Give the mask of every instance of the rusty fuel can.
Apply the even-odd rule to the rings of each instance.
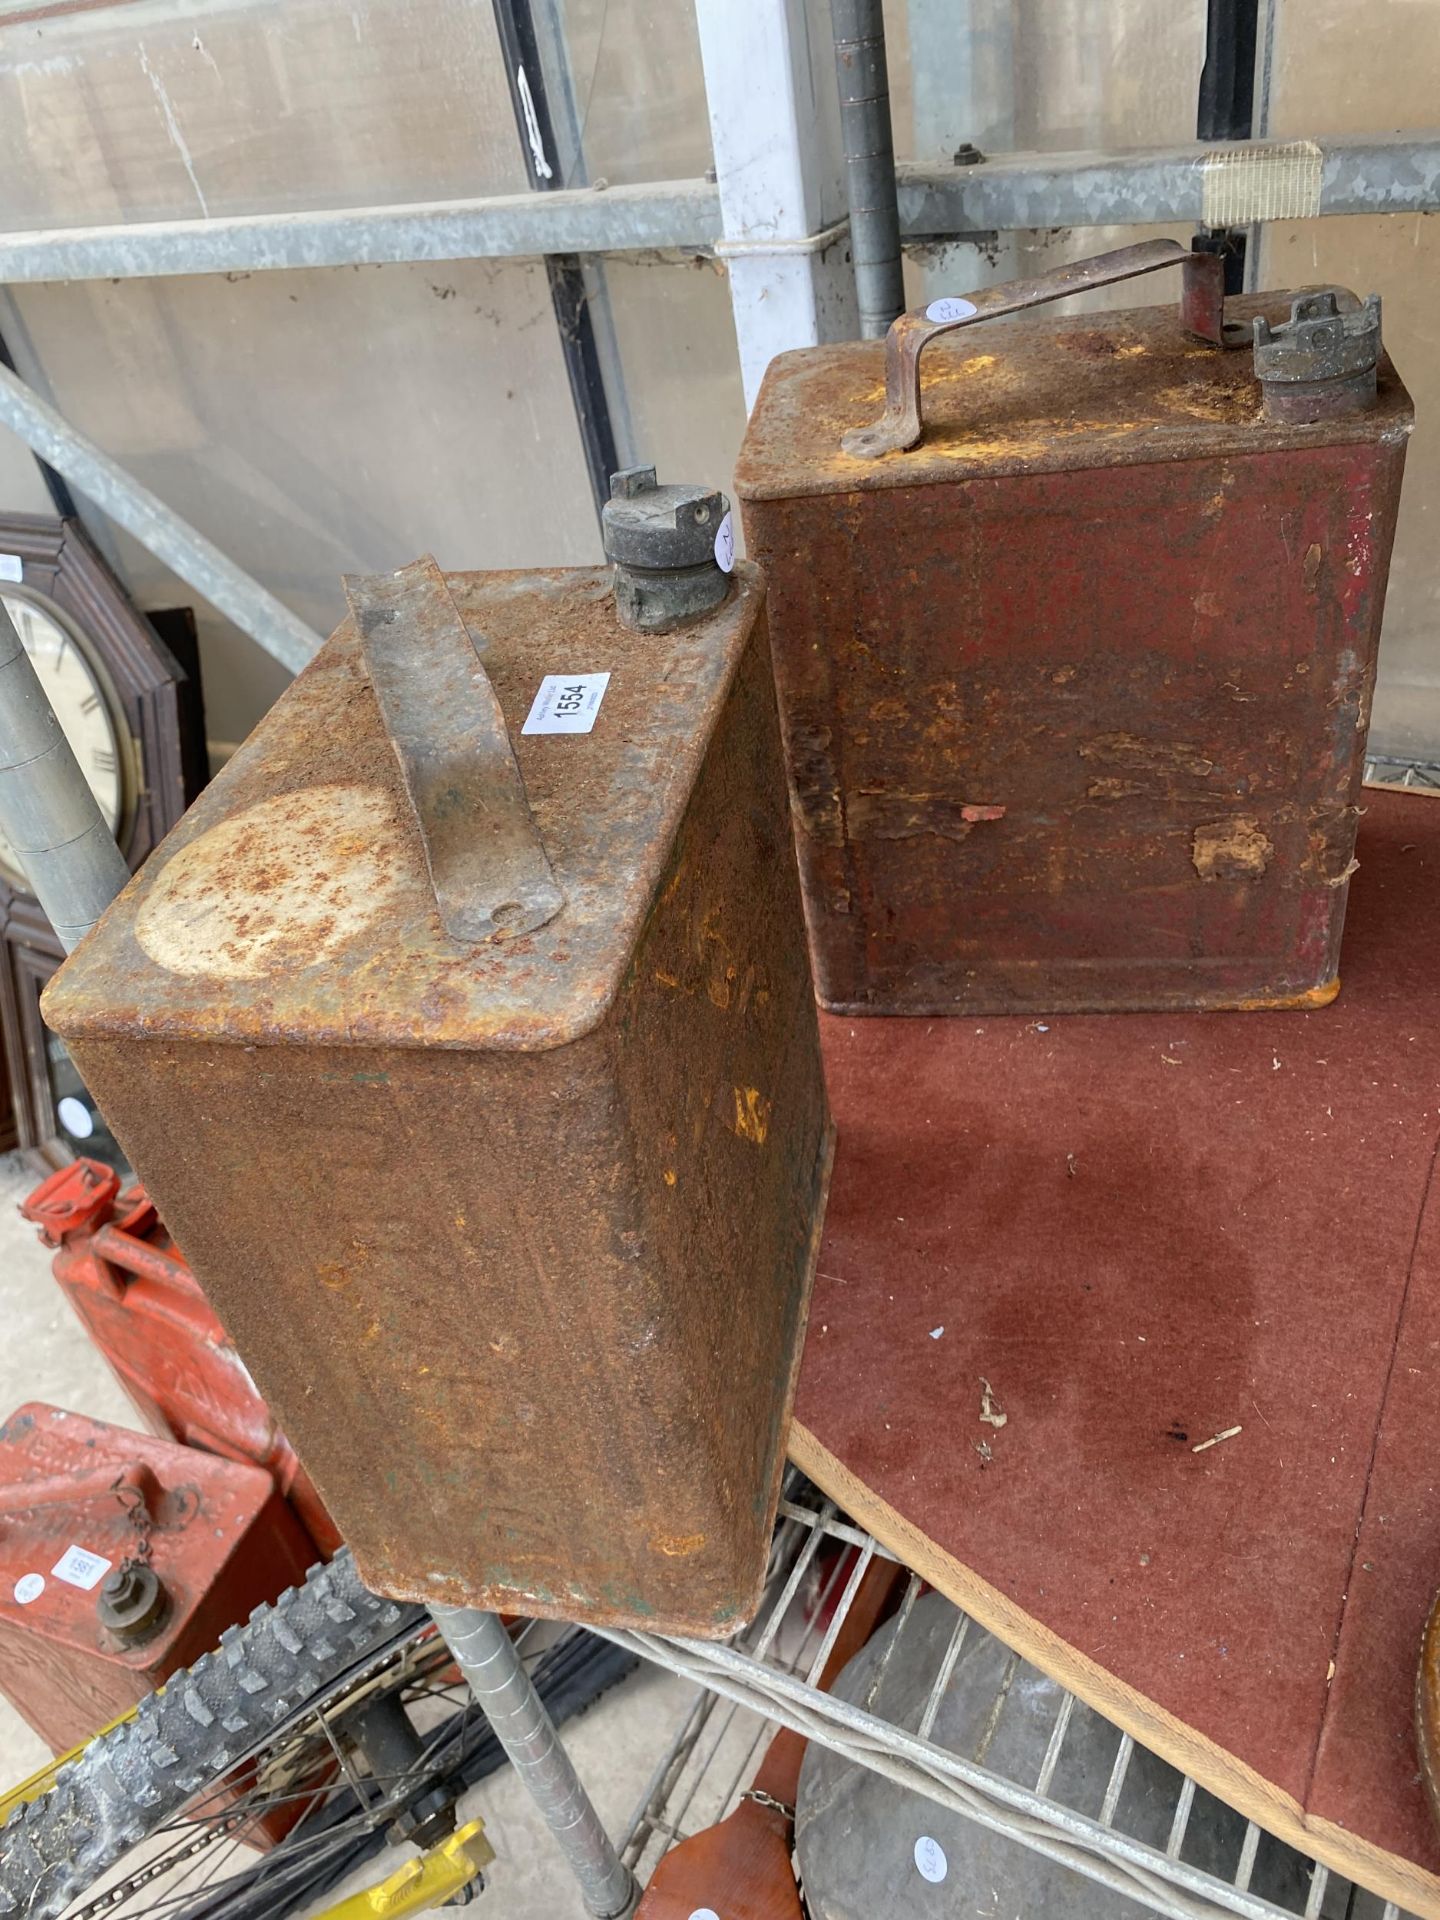
[[[764,565],[807,919],[821,1002],[845,1013],[955,1014],[1321,1005],[1334,996],[1378,639],[1412,407],[1379,342],[1379,303],[1329,291],[1224,302],[1217,259],[1160,239],[901,316],[887,339],[782,354],[768,369],[736,472],[749,552]],[[1184,271],[1182,305],[967,330],[978,322],[1171,264]]]
[[[723,496],[656,485],[649,472],[619,476],[605,526],[614,569],[441,575],[432,561],[349,586],[353,611],[59,973],[45,1005],[374,1590],[394,1597],[723,1636],[752,1611],[761,1590],[832,1150],[758,569],[731,564]]]
[[[226,1460],[38,1403],[29,1403],[0,1424],[0,1691],[55,1753],[64,1753],[214,1647],[224,1631],[304,1578],[312,1546],[269,1475],[250,1464]]]
[[[80,1157],[53,1171],[18,1209],[40,1228],[40,1238],[53,1251],[52,1275],[152,1434],[225,1457],[253,1462],[270,1473],[314,1545],[305,1564],[332,1557],[341,1543],[327,1512],[182,1255],[142,1187],[123,1189],[119,1174],[101,1162]]]

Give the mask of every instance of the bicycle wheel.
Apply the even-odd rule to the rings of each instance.
[[[274,1920],[329,1893],[383,1848],[390,1829],[348,1784],[312,1808],[303,1828],[269,1857],[185,1902],[180,1920]],[[417,1791],[406,1812],[411,1821],[423,1820],[427,1801],[439,1793],[450,1808],[456,1797],[508,1762],[497,1739],[464,1687],[451,1687],[442,1671],[404,1695],[407,1707],[417,1704],[420,1719],[440,1699],[460,1695],[464,1703],[425,1732],[423,1757],[410,1776]],[[572,1627],[533,1661],[531,1676],[537,1692],[556,1726],[579,1713],[638,1664],[637,1657],[585,1630]],[[431,1642],[428,1657],[437,1662],[446,1658],[442,1648]],[[354,1783],[373,1794],[370,1780]],[[472,1896],[468,1890],[453,1897],[458,1901]],[[417,1658],[425,1652],[423,1641],[416,1649]]]
[[[337,1764],[342,1756],[325,1708],[341,1698],[350,1698],[429,1625],[424,1610],[379,1598],[362,1587],[348,1553],[342,1554],[223,1637],[221,1646],[142,1702],[135,1715],[99,1737],[58,1771],[47,1793],[17,1808],[0,1831],[0,1918],[12,1920],[51,1920],[143,1840],[169,1830],[187,1808],[200,1808],[183,1837],[185,1854],[258,1828],[259,1820],[275,1814],[325,1756],[314,1747],[317,1732]],[[228,1779],[235,1790],[228,1796],[218,1791]],[[120,1902],[101,1896],[112,1911]]]
[[[395,1838],[428,1848],[453,1831],[458,1797],[505,1760],[425,1611],[379,1599],[363,1588],[347,1553],[224,1637],[220,1650],[173,1678],[128,1721],[98,1736],[0,1830],[0,1918],[19,1920],[120,1920],[131,1913],[180,1920],[275,1920],[328,1892]],[[556,1723],[580,1711],[637,1664],[634,1656],[573,1627],[536,1658],[531,1677]],[[453,1897],[470,1898],[480,1881]]]

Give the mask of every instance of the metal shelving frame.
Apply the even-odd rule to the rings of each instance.
[[[1368,757],[1365,765],[1364,782],[1367,786],[1382,788],[1397,788],[1418,792],[1440,792],[1440,762],[1417,762],[1407,758],[1377,754]]]
[[[858,319],[828,7],[820,0],[693,0],[715,165],[707,177],[568,187],[489,196],[25,229],[0,229],[0,318],[10,287],[481,259],[537,259],[566,263],[562,307],[573,317],[580,273],[614,257],[717,258],[726,270],[747,408],[772,357],[788,349],[855,337]],[[1440,128],[1394,134],[1196,142],[1121,152],[996,153],[979,164],[901,163],[895,170],[901,238],[918,247],[1036,228],[1194,223],[1235,227],[1264,221],[1440,211]],[[109,522],[122,527],[281,665],[298,672],[322,640],[276,596],[73,425],[22,377],[0,363],[0,421]],[[586,338],[572,388],[586,417],[577,422],[597,472],[608,440],[598,416],[605,356]],[[548,3],[523,9],[546,49],[565,93],[564,13]],[[517,99],[532,86],[519,61],[534,35],[508,36],[506,73]],[[507,0],[500,17],[520,18]]]
[[[623,1838],[621,1851],[643,1880],[669,1846],[732,1809],[750,1782],[763,1740],[780,1724],[1173,1920],[1241,1916],[1247,1920],[1397,1920],[1409,1920],[1399,1910],[1311,1860],[1304,1909],[1280,1907],[1249,1890],[1259,1850],[1283,1844],[1249,1822],[1226,1880],[1199,1869],[1185,1858],[1187,1831],[1203,1788],[1177,1771],[1170,1835],[1163,1851],[1125,1831],[1123,1788],[1136,1743],[1117,1729],[1110,1777],[1098,1810],[1067,1804],[1056,1790],[1057,1770],[1067,1734],[1092,1709],[1063,1692],[1039,1775],[1022,1781],[937,1744],[929,1735],[966,1638],[986,1631],[961,1612],[916,1726],[897,1725],[820,1690],[816,1684],[867,1569],[875,1558],[896,1558],[796,1473],[787,1485],[765,1601],[754,1625],[728,1644],[617,1630],[606,1636],[695,1683],[700,1691],[671,1739]],[[896,1645],[923,1584],[912,1572],[901,1603]],[[839,1558],[826,1548],[855,1549]]]

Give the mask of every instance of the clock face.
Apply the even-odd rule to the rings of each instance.
[[[125,813],[127,794],[125,755],[129,734],[118,714],[115,700],[80,631],[59,607],[39,596],[13,589],[0,592],[0,600],[8,612],[111,831],[118,835]],[[20,891],[30,891],[20,861],[4,835],[0,831],[0,874]]]

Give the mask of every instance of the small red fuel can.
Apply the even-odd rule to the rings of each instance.
[[[1412,406],[1380,343],[1380,303],[1332,290],[1223,302],[1217,258],[1159,240],[902,315],[886,340],[809,348],[776,358],[758,398],[736,472],[750,553],[768,572],[770,623],[808,925],[821,1002],[842,1013],[960,1014],[1321,1005],[1335,994],[1379,632]],[[976,324],[1164,266],[1184,270],[1181,307]]]
[[[81,1158],[55,1171],[20,1205],[21,1215],[38,1226],[43,1243],[55,1249],[52,1272],[88,1332],[151,1431],[189,1446],[263,1467],[275,1480],[315,1545],[315,1558],[332,1556],[341,1540],[319,1496],[142,1186],[121,1190],[119,1175],[102,1163]]]
[[[0,1688],[30,1727],[58,1754],[79,1743],[219,1643],[222,1631],[305,1577],[311,1544],[269,1475],[257,1467],[223,1459],[37,1403],[21,1406],[0,1428]]]

